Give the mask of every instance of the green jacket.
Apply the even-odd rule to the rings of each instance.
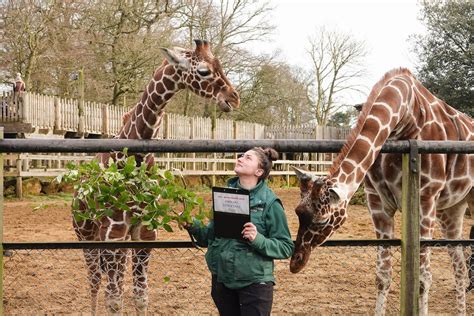
[[[214,224],[212,219],[207,226],[203,226],[199,221],[195,221],[190,231],[200,246],[207,247],[206,259],[208,267],[212,274],[217,276],[217,280],[223,283],[229,288],[236,289],[244,287],[254,283],[275,281],[273,274],[274,266],[273,259],[283,259],[288,258],[292,255],[294,248],[283,207],[280,201],[267,185],[265,181],[261,181],[250,192],[251,221],[257,228],[258,234],[253,242],[247,242],[234,239],[218,238],[214,236]],[[228,186],[240,188],[237,176],[229,180]]]

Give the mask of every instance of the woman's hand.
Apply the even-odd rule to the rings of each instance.
[[[253,223],[249,222],[248,222],[244,224],[244,228],[242,232],[242,236],[249,241],[252,242],[254,241],[256,237],[258,232],[256,227]]]
[[[193,224],[194,223],[185,222],[178,224],[183,228],[187,230],[190,230],[192,228]]]

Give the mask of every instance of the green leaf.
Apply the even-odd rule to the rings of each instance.
[[[173,174],[169,171],[162,170],[155,165],[148,169],[145,163],[137,167],[134,155],[127,156],[127,150],[124,150],[125,159],[118,163],[110,159],[107,169],[96,160],[75,165],[69,163],[68,170],[60,181],[74,184],[76,195],[72,202],[75,221],[92,220],[97,220],[104,216],[113,216],[113,210],[134,211],[131,220],[132,225],[142,224],[150,230],[162,227],[167,231],[173,231],[171,223],[177,223],[184,220],[191,221],[193,212],[195,217],[201,219],[205,218],[205,213],[203,209],[203,200],[194,193],[183,188],[175,183]],[[184,207],[178,206],[184,210],[180,217],[177,211],[178,204],[184,203]],[[140,205],[141,212],[135,207],[131,208],[132,205]],[[84,205],[88,206],[86,210],[79,210]]]
[[[173,181],[174,179],[174,177],[172,173],[170,172],[172,171],[166,170],[164,174],[165,178],[170,181]]]
[[[163,224],[163,228],[168,232],[173,232],[173,231],[172,227],[168,224]]]

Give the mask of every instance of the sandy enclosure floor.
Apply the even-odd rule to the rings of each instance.
[[[276,261],[276,281],[273,310],[274,314],[373,314],[375,303],[375,269],[376,247],[321,247],[314,250],[308,266],[298,274],[289,273],[289,260]],[[22,250],[13,252],[11,256],[5,258],[4,295],[4,310],[7,315],[43,314],[89,314],[90,306],[85,266],[81,250]],[[149,276],[149,313],[154,314],[217,314],[210,296],[210,276],[205,264],[204,250],[192,249],[155,249],[152,253]],[[29,198],[21,201],[15,200],[5,202],[4,213],[4,238],[5,242],[76,241],[71,222],[69,202],[61,200],[50,200]],[[449,257],[445,248],[432,248],[433,285],[430,294],[430,314],[454,314],[453,307],[455,303],[454,280]],[[374,239],[374,233],[367,209],[360,206],[350,206],[348,220],[332,239]],[[393,248],[394,274],[388,301],[387,314],[399,315],[400,265],[400,249]],[[294,209],[299,199],[299,190],[295,188],[275,190],[282,200],[285,206],[292,236],[296,236],[298,221],[294,213]],[[124,310],[133,314],[134,309],[129,266],[125,282]],[[159,240],[189,240],[186,232],[177,230],[173,233],[160,232]],[[474,292],[467,294],[468,314],[474,315]],[[468,238],[468,232],[474,220],[466,217],[464,223],[464,238]],[[99,300],[100,314],[105,314],[102,289]],[[400,213],[397,217],[397,232],[399,232]],[[203,193],[209,204],[210,193]],[[438,230],[434,238],[442,238]]]

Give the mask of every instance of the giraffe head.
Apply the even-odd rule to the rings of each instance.
[[[327,177],[319,177],[305,172],[294,167],[297,176],[300,182],[301,200],[295,210],[299,220],[299,227],[296,240],[295,249],[290,262],[290,271],[296,273],[302,270],[308,261],[311,253],[312,248],[322,244],[344,223],[347,216],[346,208],[348,204],[341,201],[340,192]]]
[[[196,94],[202,97],[215,100],[222,111],[227,112],[239,107],[240,101],[239,95],[226,76],[218,59],[211,52],[210,45],[207,41],[195,40],[196,46],[194,51],[177,48],[170,49],[166,48],[161,48],[169,65],[173,66],[173,69],[165,69],[165,75],[173,75],[178,84],[178,88],[188,88]],[[177,78],[174,74],[178,74]]]

